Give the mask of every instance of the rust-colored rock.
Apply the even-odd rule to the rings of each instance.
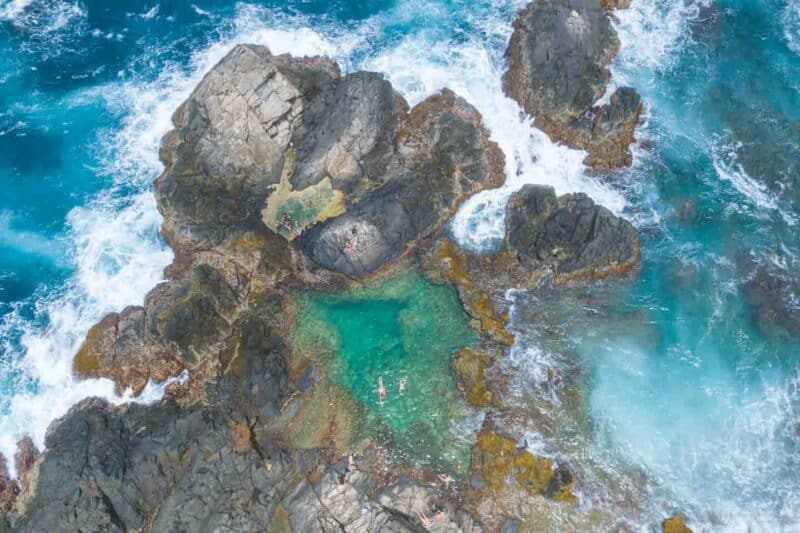
[[[472,405],[482,407],[491,405],[499,406],[500,402],[496,392],[488,388],[485,382],[485,371],[492,362],[492,357],[486,353],[479,352],[471,348],[464,348],[454,355],[451,364],[452,372],[458,388],[463,397]]]
[[[25,436],[19,442],[17,446],[17,451],[15,455],[15,465],[17,477],[20,485],[23,492],[27,492],[29,488],[33,472],[31,472],[37,460],[41,457],[41,453],[36,446],[33,441],[29,436]]]
[[[685,515],[678,513],[669,518],[665,519],[662,524],[663,533],[691,533],[694,531],[685,524]]]
[[[482,484],[482,498],[503,491],[520,489],[531,495],[537,495],[564,502],[575,502],[576,498],[571,492],[576,484],[570,472],[562,466],[554,468],[551,459],[538,457],[523,448],[519,448],[514,440],[500,435],[485,427],[478,435],[477,443],[473,451],[471,475],[480,477]]]

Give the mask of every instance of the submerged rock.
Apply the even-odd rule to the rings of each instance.
[[[745,262],[745,269],[753,268],[742,288],[745,300],[749,307],[751,319],[765,335],[778,339],[794,339],[800,335],[800,281],[787,273],[780,272],[778,268],[752,264],[752,259],[748,258]]]
[[[610,79],[609,65],[618,52],[619,40],[606,12],[610,8],[626,6],[601,0],[541,0],[530,3],[517,17],[506,54],[509,65],[503,79],[506,94],[517,101],[535,120],[535,124],[553,139],[588,152],[586,163],[595,169],[606,170],[631,164],[631,155],[627,147],[633,142],[634,129],[642,109],[641,99],[633,88],[619,87],[610,97],[609,103],[596,105],[605,93]]]

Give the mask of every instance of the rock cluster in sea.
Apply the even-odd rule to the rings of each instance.
[[[529,3],[514,22],[514,30],[507,51],[509,66],[503,80],[506,93],[517,101],[535,120],[535,125],[556,140],[587,151],[586,165],[599,170],[607,170],[631,164],[629,146],[633,140],[635,126],[642,109],[641,98],[632,87],[619,87],[610,96],[607,103],[597,104],[607,92],[610,76],[609,65],[619,50],[619,41],[606,9],[627,6],[628,1],[542,0]]]
[[[440,531],[512,530],[532,511],[589,520],[574,509],[576,478],[567,466],[530,453],[493,423],[491,410],[502,410],[504,378],[495,363],[515,340],[506,327],[503,293],[507,287],[529,288],[547,278],[554,285],[623,274],[638,263],[639,243],[634,226],[581,194],[558,197],[552,189],[531,184],[513,195],[507,209],[503,247],[483,256],[465,251],[446,237],[445,224],[469,195],[502,185],[504,158],[469,103],[446,88],[411,108],[380,74],[360,72],[345,75],[327,58],[274,55],[264,46],[239,45],[213,68],[173,116],[174,128],[164,138],[160,155],[166,169],[154,184],[165,238],[176,254],[165,281],[150,292],[143,304],[108,315],[91,328],[73,363],[76,376],[111,378],[120,389],[142,390],[148,381],[183,375],[157,404],[114,406],[97,399],[86,399],[50,425],[42,454],[27,440],[21,443],[14,481],[0,462],[0,531],[417,531],[440,510],[435,526]],[[452,369],[458,388],[470,403],[488,412],[474,449],[471,470],[462,480],[444,480],[418,466],[393,463],[375,441],[355,441],[352,424],[360,408],[346,390],[325,385],[314,358],[292,352],[292,290],[340,289],[386,277],[404,269],[417,269],[432,279],[453,285],[481,341],[453,355]],[[541,0],[520,12],[509,48],[508,90],[552,137],[588,151],[588,164],[601,169],[625,164],[641,102],[633,89],[619,88],[606,105],[594,106],[609,80],[607,67],[618,46],[606,10],[622,2]],[[593,523],[613,524],[613,516],[593,517]]]

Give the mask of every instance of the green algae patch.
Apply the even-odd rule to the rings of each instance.
[[[296,152],[294,148],[289,148],[285,154],[285,161],[280,182],[274,186],[261,213],[263,223],[288,240],[292,240],[301,232],[311,225],[329,218],[337,216],[345,212],[345,198],[341,191],[334,189],[330,178],[326,177],[316,184],[298,191],[292,190],[291,179],[295,169],[296,159]]]
[[[303,292],[295,294],[296,326],[292,342],[293,353],[320,362],[326,379],[346,389],[364,408],[364,418],[359,425],[360,437],[383,443],[388,451],[400,459],[417,465],[432,466],[463,474],[468,470],[471,442],[457,431],[457,426],[471,411],[460,395],[450,374],[450,361],[455,352],[477,341],[477,333],[471,328],[455,291],[449,286],[432,283],[416,273],[408,272],[392,278],[358,288],[334,292]],[[384,382],[386,398],[381,403],[378,393],[379,377]]]

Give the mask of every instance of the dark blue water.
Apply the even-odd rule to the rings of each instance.
[[[240,3],[229,1],[166,2],[30,0],[0,1],[0,240],[0,448],[8,453],[17,437],[29,432],[40,441],[48,422],[86,394],[114,397],[109,383],[72,381],[69,361],[87,328],[105,312],[140,302],[172,257],[158,238],[159,221],[150,185],[158,173],[157,142],[169,128],[169,115],[207,70],[237,41],[259,42],[278,52],[330,54],[348,70],[364,68],[383,72],[412,103],[447,85],[475,104],[507,158],[508,188],[477,197],[458,216],[452,229],[465,245],[481,248],[500,236],[504,200],[523,182],[550,183],[560,192],[581,190],[636,221],[643,238],[642,274],[629,282],[553,295],[541,294],[519,308],[521,339],[513,358],[532,378],[518,385],[534,396],[545,369],[578,367],[591,428],[582,437],[582,454],[571,452],[569,439],[532,426],[528,430],[541,436],[545,449],[585,469],[583,505],[606,505],[601,472],[642,471],[650,482],[636,494],[641,511],[629,513],[631,523],[654,524],[663,513],[685,509],[697,526],[713,529],[791,529],[800,513],[797,368],[800,303],[798,276],[800,192],[800,4],[792,0],[681,2],[633,0],[633,9],[618,13],[623,50],[614,67],[614,81],[637,86],[648,106],[633,169],[611,180],[585,176],[580,154],[551,144],[500,90],[504,51],[515,12],[523,0],[429,0]],[[536,320],[552,320],[560,334],[543,336]]]

